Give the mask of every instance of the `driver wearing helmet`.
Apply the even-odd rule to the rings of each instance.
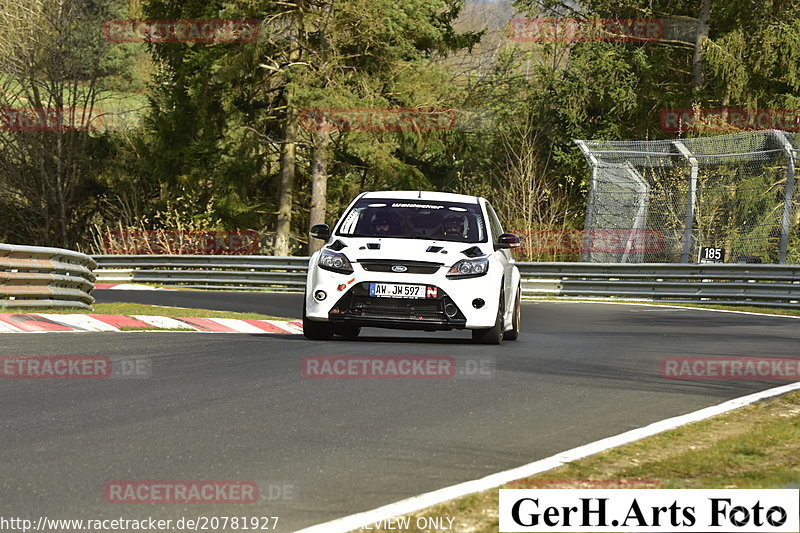
[[[378,214],[380,215],[376,215],[372,223],[372,233],[376,236],[383,236],[390,235],[392,230],[392,226],[391,222],[387,216]]]
[[[450,215],[443,220],[443,233],[445,238],[463,238],[464,236],[465,221],[462,215]]]

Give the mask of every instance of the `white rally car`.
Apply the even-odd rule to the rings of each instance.
[[[456,194],[420,191],[364,192],[354,200],[331,232],[325,223],[312,227],[310,236],[328,241],[326,245],[310,258],[303,312],[303,327],[306,338],[318,340],[330,339],[334,334],[352,338],[358,336],[362,326],[429,331],[459,329],[470,329],[475,342],[497,344],[504,340],[517,340],[520,328],[520,274],[509,251],[521,242],[516,235],[505,233],[492,206],[483,198]]]

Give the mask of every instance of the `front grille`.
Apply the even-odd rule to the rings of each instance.
[[[358,262],[366,271],[379,272],[396,272],[392,270],[392,266],[402,266],[407,268],[403,273],[418,274],[435,274],[443,265],[443,263],[439,263],[403,260],[391,261],[381,259],[379,260],[362,260]]]
[[[384,327],[398,327],[414,329],[425,329],[429,327],[436,327],[440,329],[463,328],[466,323],[466,317],[447,294],[436,286],[436,297],[415,299],[405,298],[373,297],[369,295],[369,282],[361,282],[353,286],[334,306],[329,313],[329,319],[334,322],[353,321],[366,325],[379,323]],[[449,317],[445,311],[447,309],[453,316]],[[432,291],[435,287],[429,287]]]
[[[378,298],[367,296],[353,296],[349,307],[352,312],[362,317],[401,318],[410,318],[419,320],[434,319],[440,319],[443,315],[443,307],[442,300],[431,299]]]

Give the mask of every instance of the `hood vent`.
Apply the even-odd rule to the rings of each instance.
[[[426,250],[426,252],[435,253],[437,253],[443,250],[443,247],[439,246],[429,246]]]
[[[480,256],[484,255],[483,251],[477,246],[473,246],[471,247],[461,251],[461,253],[471,258]]]
[[[367,248],[371,250],[378,250],[381,248],[381,244],[379,243],[367,243]]]
[[[346,248],[346,244],[344,244],[341,240],[337,240],[328,246],[326,247],[334,251],[339,251],[345,248]]]

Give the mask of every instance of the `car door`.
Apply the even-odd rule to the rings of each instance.
[[[513,258],[509,249],[497,249],[495,245],[495,253],[503,266],[504,274],[504,288],[506,311],[513,305],[514,294],[512,285],[513,281],[512,277]],[[501,234],[504,233],[500,222],[492,206],[487,201],[485,205],[487,214],[492,242],[496,245]]]

